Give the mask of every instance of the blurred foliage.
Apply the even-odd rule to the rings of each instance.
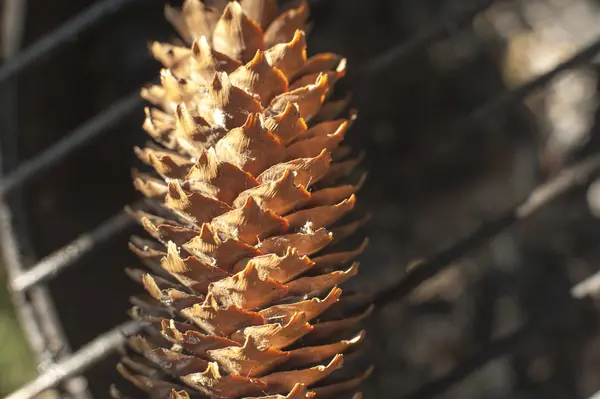
[[[0,379],[0,397],[6,395],[35,376],[35,365],[33,357],[28,347],[15,315],[3,275],[0,272]]]

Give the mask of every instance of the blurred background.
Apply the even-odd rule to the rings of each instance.
[[[349,73],[338,89],[340,97],[351,90],[360,117],[348,138],[356,153],[366,156],[356,173],[369,172],[369,178],[359,195],[360,210],[373,214],[366,230],[372,244],[361,258],[361,277],[350,284],[353,290],[372,295],[404,277],[408,265],[436,253],[518,203],[539,183],[556,175],[565,166],[600,149],[598,115],[598,64],[590,56],[546,85],[475,122],[468,117],[474,110],[553,68],[600,38],[600,2],[593,0],[499,0],[495,1],[405,0],[313,0],[312,27],[308,40],[310,53],[333,51],[349,58]],[[386,306],[365,322],[369,332],[365,361],[377,366],[365,389],[366,397],[523,398],[587,398],[600,389],[600,311],[594,298],[573,299],[571,287],[600,270],[600,187],[599,182],[566,195],[421,285],[406,298]],[[39,63],[5,82],[0,94],[0,141],[4,174],[31,158],[157,75],[159,65],[148,57],[148,41],[172,39],[173,31],[162,17],[162,0],[143,0],[130,3]],[[27,268],[102,223],[136,198],[128,172],[134,164],[133,145],[144,142],[141,103],[99,137],[7,196],[23,262]],[[50,281],[47,289],[35,290],[25,299],[53,303],[69,347],[60,342],[41,353],[43,363],[59,358],[127,319],[128,297],[140,289],[124,275],[124,268],[136,263],[125,244],[132,229],[123,229],[81,262]],[[101,0],[16,0],[26,5],[22,20],[4,0],[2,35],[5,60]],[[35,377],[37,360],[18,324],[8,291],[0,290],[0,395],[5,395]],[[475,355],[490,353],[486,360],[437,396],[428,391],[436,380],[459,368]],[[85,373],[95,398],[106,397],[116,355]],[[443,38],[406,47],[431,26],[442,26],[447,33]],[[527,328],[527,336],[499,350],[495,342]],[[453,16],[475,7],[481,10],[474,18],[456,24]],[[3,288],[8,275],[0,269]]]

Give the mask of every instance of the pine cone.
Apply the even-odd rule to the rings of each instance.
[[[150,398],[189,398],[209,396],[223,398],[261,397],[298,399],[328,396],[357,387],[371,371],[336,380],[327,377],[342,366],[344,353],[355,351],[365,334],[347,335],[370,312],[329,319],[323,313],[340,306],[341,284],[358,272],[358,263],[347,266],[367,245],[350,251],[328,250],[360,227],[365,219],[331,227],[355,207],[355,193],[362,185],[334,185],[350,173],[360,159],[346,159],[349,149],[339,146],[356,116],[352,111],[340,119],[347,101],[327,101],[335,82],[345,74],[345,59],[327,52],[307,59],[304,28],[309,14],[306,1],[279,11],[274,0],[243,0],[239,2],[186,0],[181,9],[166,6],[166,15],[188,45],[153,43],[151,52],[166,68],[161,71],[161,84],[143,89],[142,96],[159,108],[146,109],[145,130],[160,144],[135,149],[139,158],[157,173],[134,173],[135,187],[149,198],[154,215],[137,208],[129,211],[157,242],[134,237],[129,245],[151,271],[129,270],[130,275],[144,285],[147,295],[134,297],[133,316],[149,323],[145,334],[128,339],[128,350],[118,367],[119,372]],[[125,397],[114,389],[113,397]]]

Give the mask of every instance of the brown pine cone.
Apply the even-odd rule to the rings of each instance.
[[[150,398],[186,398],[203,397],[234,398],[253,397],[290,398],[325,397],[357,387],[371,371],[343,379],[327,378],[343,364],[344,353],[354,352],[365,333],[347,334],[372,310],[338,319],[322,315],[338,305],[343,292],[338,286],[358,272],[358,263],[348,264],[366,248],[366,242],[354,251],[328,250],[359,228],[365,219],[331,227],[354,208],[357,185],[335,185],[357,165],[359,159],[345,159],[349,149],[339,146],[356,116],[353,112],[341,117],[347,103],[327,101],[335,82],[345,74],[346,61],[335,54],[319,54],[307,59],[304,29],[309,14],[306,1],[279,10],[274,0],[208,1],[186,0],[180,10],[167,5],[166,15],[190,47],[154,42],[151,52],[166,66],[161,72],[161,84],[143,89],[142,96],[159,108],[147,108],[144,127],[159,145],[135,149],[140,159],[157,173],[134,173],[135,187],[148,198],[155,215],[136,209],[130,212],[156,241],[134,238],[130,246],[152,273],[130,269],[130,275],[142,283],[148,294],[135,297],[133,315],[149,324],[144,334],[129,339],[127,352],[117,370]],[[113,397],[125,397],[113,389]]]

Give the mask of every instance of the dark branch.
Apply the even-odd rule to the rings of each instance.
[[[16,188],[31,181],[35,178],[40,176],[54,166],[58,165],[66,157],[98,138],[110,128],[113,127],[125,117],[130,114],[139,107],[143,103],[137,91],[114,103],[71,133],[67,135],[39,155],[30,160],[23,163],[16,170],[5,177],[0,183],[0,196],[5,196]]]
[[[545,320],[542,325],[527,324],[518,330],[504,337],[495,340],[487,346],[484,350],[462,362],[461,364],[447,374],[437,379],[426,383],[405,397],[408,399],[424,399],[433,398],[445,392],[483,366],[498,357],[514,353],[524,341],[534,336],[534,334],[544,333],[545,326],[552,325],[552,320]],[[579,300],[589,296],[597,295],[600,289],[600,272],[590,276],[574,286],[571,290],[571,294],[575,299]],[[599,392],[588,399],[600,399],[600,390]],[[558,313],[550,318],[561,317]]]
[[[496,358],[514,351],[533,331],[529,328],[524,328],[494,341],[483,350],[470,358],[444,376],[433,381],[429,382],[404,397],[407,399],[427,399],[436,397],[445,392],[457,383],[461,381],[486,364]]]
[[[452,15],[443,15],[430,24],[421,29],[416,35],[405,41],[368,60],[361,68],[361,73],[366,74],[373,74],[386,68],[420,49],[422,49],[448,36],[462,26],[471,22],[475,16],[489,7],[495,0],[478,0],[473,4],[456,12]]]
[[[82,235],[68,245],[55,252],[43,259],[34,266],[13,278],[11,282],[11,287],[13,291],[25,291],[29,289],[33,286],[53,278],[69,267],[81,263],[83,257],[95,250],[99,250],[103,244],[109,241],[116,235],[124,232],[135,223],[132,217],[123,211],[104,222],[95,229]]]
[[[52,364],[59,358],[70,353],[70,346],[61,325],[53,300],[47,287],[36,287],[27,294],[12,292],[11,297],[23,329],[30,345],[37,358],[40,369]],[[30,245],[27,228],[22,224],[17,229],[12,222],[12,215],[16,213],[23,214],[21,192],[8,201],[0,200],[0,216],[2,228],[0,234],[0,244],[8,273],[10,278],[22,272],[27,261],[22,252],[29,252]],[[12,169],[18,161],[17,149],[18,125],[18,98],[19,88],[17,80],[6,81],[3,87],[2,130],[4,137],[1,154],[2,158],[3,173]],[[2,7],[2,59],[9,64],[13,62],[21,47],[24,31],[26,12],[28,4],[27,0],[4,0]],[[85,377],[78,376],[64,381],[60,390],[66,392],[71,399],[90,399]]]
[[[496,235],[515,223],[528,217],[564,194],[578,187],[588,184],[600,170],[600,154],[596,154],[566,169],[554,178],[536,188],[522,203],[495,220],[484,224],[471,235],[459,241],[449,248],[439,253],[429,260],[415,267],[397,284],[377,294],[373,300],[376,306],[380,308],[391,302],[404,297],[420,284],[438,273],[451,263],[465,256],[471,251],[480,247]]]
[[[137,333],[143,327],[140,323],[132,321],[120,326],[106,333],[101,335],[94,340],[83,347],[76,353],[72,356],[61,361],[51,367],[33,381],[4,399],[31,399],[48,389],[52,388],[69,378],[85,371],[90,367],[111,354],[125,341],[125,337]]]
[[[512,90],[506,91],[492,99],[463,118],[450,125],[441,136],[446,138],[443,146],[435,147],[434,151],[442,151],[448,153],[452,152],[472,134],[476,132],[474,128],[489,120],[508,107],[521,101],[534,91],[546,85],[557,76],[563,72],[586,63],[595,57],[600,51],[600,36],[586,47],[577,52],[575,55],[563,62],[553,69]]]
[[[40,61],[64,45],[73,41],[79,37],[84,32],[94,26],[105,18],[114,14],[127,5],[132,3],[137,0],[106,0],[91,6],[39,40],[29,46],[24,50],[19,53],[8,62],[0,68],[0,83],[5,81],[29,67]]]

